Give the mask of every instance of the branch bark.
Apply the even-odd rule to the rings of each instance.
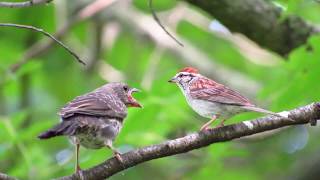
[[[260,0],[243,0],[239,1],[229,0],[184,0],[202,9],[214,17],[227,27],[232,31],[242,33],[261,46],[271,50],[283,56],[285,56],[295,48],[305,43],[311,35],[320,32],[320,28],[307,23],[302,18],[295,16],[289,16],[283,19],[281,9],[272,4],[270,1]]]
[[[28,7],[36,5],[40,5],[42,4],[49,3],[54,0],[28,0],[30,1],[18,2],[0,2],[0,7],[17,8],[21,8]]]
[[[0,173],[0,179],[3,180],[18,180],[15,178],[2,173]]]
[[[320,119],[320,103],[312,103],[312,104],[292,110],[288,112],[288,117],[294,120],[294,121],[285,118],[281,118],[273,116],[267,116],[250,121],[246,121],[236,124],[226,126],[206,131],[207,132],[200,132],[191,134],[178,139],[170,140],[160,144],[143,147],[135,150],[130,151],[121,155],[123,162],[121,165],[116,158],[111,158],[101,164],[87,170],[82,171],[82,176],[87,180],[104,179],[113,175],[126,169],[147,161],[182,153],[208,146],[214,143],[230,141],[234,139],[266,131],[280,128],[293,125],[304,124]],[[79,174],[75,174],[59,178],[59,180],[71,180],[80,179]]]

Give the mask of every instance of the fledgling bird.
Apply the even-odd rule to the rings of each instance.
[[[201,127],[201,131],[208,129],[211,123],[215,120],[219,118],[223,121],[216,127],[224,126],[225,120],[230,118],[235,115],[243,112],[252,111],[269,114],[274,116],[283,117],[282,115],[260,108],[251,103],[248,99],[244,97],[237,92],[204,76],[198,73],[197,69],[190,67],[186,67],[176,74],[169,82],[177,84],[181,90],[192,109],[202,116],[211,119]]]
[[[80,145],[86,148],[93,149],[99,149],[103,147],[107,147],[111,149],[115,155],[116,158],[121,162],[121,157],[119,152],[112,145],[114,140],[122,128],[123,122],[127,115],[127,107],[142,107],[132,96],[132,92],[138,92],[138,89],[129,87],[126,83],[109,83],[89,93],[77,97],[63,107],[58,114],[60,115],[61,121],[59,124],[38,136],[41,139],[48,139],[53,137],[62,135],[69,136],[76,146],[76,172],[81,170],[78,162]]]

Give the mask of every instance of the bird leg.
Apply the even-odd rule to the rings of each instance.
[[[75,172],[77,173],[81,171],[81,169],[79,165],[79,151],[80,145],[76,140],[76,152],[75,150],[76,155],[76,159]]]
[[[218,126],[215,127],[217,128],[224,127],[224,123],[226,120],[227,119],[222,119],[222,121],[220,122]]]
[[[200,129],[200,131],[204,131],[209,129],[210,124],[218,118],[218,116],[216,115],[214,115],[211,120],[204,124]]]
[[[122,164],[123,164],[123,160],[120,155],[122,154],[120,152],[115,149],[117,148],[114,148],[111,141],[108,141],[106,144],[107,147],[112,150],[113,153],[116,159]]]

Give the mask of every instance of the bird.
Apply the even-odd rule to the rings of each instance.
[[[245,97],[236,91],[231,89],[228,87],[200,74],[199,73],[198,69],[191,67],[185,67],[178,72],[174,77],[169,80],[170,83],[176,83],[181,90],[186,99],[187,102],[192,109],[201,116],[211,119],[203,125],[200,129],[200,131],[204,131],[212,128],[208,128],[217,118],[221,119],[221,121],[216,128],[224,126],[224,122],[228,119],[237,114],[250,111],[258,112],[272,115],[284,118],[284,116],[258,107],[252,103]]]
[[[75,172],[80,172],[81,170],[79,163],[79,151],[80,145],[89,149],[98,149],[105,147],[111,149],[116,158],[122,163],[122,160],[119,152],[113,146],[113,142],[122,128],[123,122],[127,115],[127,107],[136,107],[140,108],[142,107],[137,100],[132,97],[132,93],[140,91],[138,89],[129,87],[126,83],[118,82],[113,82],[103,85],[102,87],[98,88],[93,91],[77,97],[68,103],[60,110],[58,114],[61,118],[61,122],[52,128],[40,134],[38,138],[43,139],[47,139],[58,136],[68,136],[75,145],[76,162],[75,167]]]

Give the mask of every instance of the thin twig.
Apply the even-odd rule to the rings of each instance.
[[[54,0],[29,0],[31,1],[17,2],[0,2],[0,7],[17,8],[21,8],[28,7],[32,6],[37,5],[48,3],[49,3]]]
[[[153,33],[161,30],[160,26],[154,23],[154,19],[150,16],[144,14],[133,8],[129,6],[124,6],[118,3],[119,7],[114,7],[111,11],[117,21],[123,23],[123,26],[130,27],[133,31],[134,35],[140,36],[147,37],[158,46],[175,55],[177,55],[177,60],[184,65],[193,66],[201,70],[205,74],[210,77],[226,84],[229,86],[237,88],[240,92],[249,97],[254,97],[259,89],[261,85],[256,81],[239,72],[233,70],[218,63],[216,59],[209,57],[201,49],[186,41],[183,50],[178,46],[170,41],[172,39],[164,38],[165,34]],[[216,71],[212,71],[213,68]]]
[[[209,130],[204,132],[193,133],[183,137],[167,141],[159,144],[144,147],[130,151],[121,155],[122,162],[121,163],[114,157],[98,165],[87,170],[83,170],[81,174],[83,175],[84,179],[88,180],[103,179],[107,178],[126,169],[151,160],[183,153],[208,146],[215,143],[231,141],[231,140],[270,130],[278,129],[284,127],[302,124],[307,124],[313,120],[320,120],[320,103],[312,103],[312,104],[294,109],[288,112],[288,117],[295,120],[294,122],[285,118],[281,118],[274,116],[268,116],[249,121],[245,121],[243,122]],[[59,178],[59,180],[74,180],[79,179],[78,174],[74,174],[69,176]]]
[[[68,33],[72,27],[81,21],[83,21],[91,17],[100,12],[109,6],[113,4],[116,0],[106,0],[102,3],[101,4],[101,0],[97,0],[81,9],[79,12],[70,18],[61,27],[55,34],[56,39],[60,39]],[[49,50],[53,45],[55,41],[51,39],[46,40],[48,41],[40,41],[35,43],[29,48],[25,52],[23,57],[14,64],[10,68],[12,72],[16,72],[23,65],[29,61],[33,58],[39,56]]]
[[[47,32],[42,29],[34,27],[35,26],[24,25],[8,23],[0,23],[0,26],[7,27],[13,27],[26,29],[31,30],[37,32],[39,32],[50,38],[60,45],[66,50],[73,56],[75,57],[78,62],[84,65],[86,65],[86,63],[74,52],[68,47],[60,41],[54,37],[54,36]]]
[[[22,66],[23,65],[34,58],[43,54],[51,48],[52,48],[55,43],[55,41],[51,39],[41,39],[43,40],[37,42],[32,45],[25,51],[23,55],[16,63],[12,64],[10,68],[10,72],[14,72],[13,73],[20,69]],[[55,32],[53,36],[57,39],[60,39],[67,34],[70,30],[78,21],[79,20],[75,18],[71,18],[65,23]]]
[[[165,32],[168,36],[169,36],[177,43],[181,46],[184,47],[183,43],[182,43],[169,32],[162,24],[160,20],[157,16],[153,7],[153,1],[151,0],[149,0],[149,4],[148,2],[150,10],[154,19],[157,23]]]

